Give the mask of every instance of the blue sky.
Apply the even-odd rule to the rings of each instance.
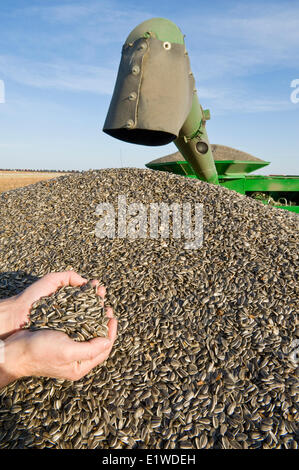
[[[117,73],[122,45],[129,32],[139,23],[152,17],[165,17],[175,22],[186,36],[186,42],[201,104],[211,110],[211,120],[206,124],[210,142],[235,147],[272,162],[262,173],[281,174],[298,174],[299,140],[299,105],[291,102],[291,82],[299,77],[299,1],[255,0],[251,2],[230,0],[196,1],[180,2],[176,1],[66,0],[7,0],[0,3],[0,79],[5,83],[5,103],[0,103],[0,168],[65,169],[84,169],[128,166],[143,168],[147,161],[176,151],[174,144],[158,147],[145,147],[121,142],[105,135],[102,131]]]

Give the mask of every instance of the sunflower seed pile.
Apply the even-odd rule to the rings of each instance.
[[[269,207],[224,188],[161,172],[137,169],[108,169],[64,176],[26,188],[8,192],[0,196],[0,299],[16,294],[48,272],[73,269],[88,279],[99,279],[107,288],[106,303],[112,306],[118,319],[118,336],[108,359],[78,382],[36,377],[23,378],[0,390],[0,448],[145,448],[149,449],[228,448],[244,449],[267,448],[298,448],[298,337],[298,215]],[[202,203],[204,212],[203,245],[196,250],[185,250],[184,239],[123,238],[101,239],[94,234],[98,218],[96,208],[99,203],[110,202],[116,209],[118,195],[125,195],[128,203],[179,202]],[[76,294],[63,306],[63,299],[68,291],[60,293],[62,304],[55,309],[57,298],[42,299],[32,312],[32,327],[56,327],[70,334],[85,335],[84,331],[92,333],[101,322],[102,312],[96,313],[93,293],[88,290]],[[70,328],[73,318],[79,323]]]

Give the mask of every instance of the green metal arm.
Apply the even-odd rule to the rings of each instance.
[[[178,149],[187,161],[189,162],[198,178],[214,184],[218,184],[218,177],[212,152],[209,142],[206,127],[206,120],[209,119],[209,112],[203,110],[199,102],[196,92],[194,94],[191,111],[182,127],[178,137],[174,142]]]

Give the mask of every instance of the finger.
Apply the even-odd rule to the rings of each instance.
[[[22,297],[22,301],[25,301],[28,307],[42,297],[52,295],[58,288],[69,285],[74,286],[79,286],[89,281],[82,277],[77,273],[73,271],[65,271],[67,272],[50,273],[45,276],[34,283],[26,289],[19,295]]]
[[[117,335],[117,320],[114,316],[112,319],[111,317],[108,323],[108,338],[110,339],[111,343],[111,349],[112,347]]]
[[[99,354],[99,355],[94,358],[90,360],[86,360],[80,363],[76,361],[73,366],[74,368],[75,375],[79,376],[80,379],[82,377],[89,373],[92,369],[101,364],[109,357],[110,351],[111,350],[109,350]]]
[[[106,288],[103,286],[99,286],[97,290],[97,294],[101,297],[104,298],[106,294]]]
[[[110,340],[110,345],[106,349],[101,351],[98,355],[92,358],[83,359],[79,358],[73,364],[73,373],[75,377],[81,378],[93,369],[93,368],[102,363],[108,358],[115,340],[117,332],[117,322],[116,318],[110,319],[108,324],[109,330],[108,336]],[[91,343],[103,338],[97,338],[81,344]]]
[[[92,286],[94,286],[92,287],[98,286],[99,282],[99,281],[95,279],[90,281]]]
[[[66,272],[56,273],[52,273],[48,276],[53,276],[53,282],[52,279],[53,285],[53,286],[56,285],[56,289],[60,287],[69,286],[73,286],[75,287],[80,286],[87,283],[89,281],[85,278],[84,278],[77,273],[73,271],[64,271]]]
[[[91,360],[98,356],[103,352],[111,350],[111,338],[98,337],[87,341],[77,342],[70,339],[65,349],[64,355],[66,362],[80,361]]]
[[[116,318],[110,319],[108,324],[109,328],[109,332],[108,336],[110,339],[110,346],[106,350],[102,351],[99,355],[94,357],[95,358],[85,360],[79,363],[77,361],[74,365],[75,370],[75,374],[81,377],[87,374],[91,370],[98,365],[104,362],[108,357],[110,353],[117,334],[117,322]]]
[[[112,308],[111,307],[107,307],[105,311],[107,317],[110,318],[114,318],[114,312]]]
[[[104,298],[106,294],[106,290],[105,286],[99,286],[99,281],[97,280],[92,280],[91,283],[93,286],[97,286],[97,290],[96,291],[97,295],[98,295],[103,298]]]
[[[97,356],[103,353],[109,354],[111,350],[117,334],[117,322],[116,318],[111,318],[108,323],[108,334],[107,338],[101,337],[94,338],[88,341],[78,342],[70,339],[66,348],[65,349],[65,357],[67,362],[79,361],[92,360]]]

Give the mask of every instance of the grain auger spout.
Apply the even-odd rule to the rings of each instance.
[[[199,102],[195,87],[195,81],[191,71],[189,58],[185,47],[184,36],[178,27],[171,21],[161,18],[153,18],[138,25],[128,36],[123,46],[121,59],[114,91],[104,126],[103,131],[115,138],[132,143],[150,146],[158,146],[167,144],[173,141],[186,160],[190,163],[197,177],[211,183],[218,184],[218,177],[211,149],[206,130],[206,121],[209,117],[209,112],[203,110]]]

